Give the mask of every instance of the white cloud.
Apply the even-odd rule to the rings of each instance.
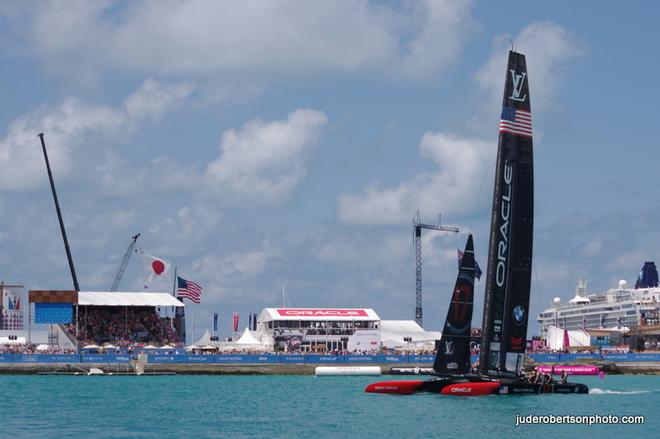
[[[12,45],[43,60],[53,68],[70,71],[70,61],[75,59],[77,69],[105,68],[164,74],[191,74],[214,75],[220,73],[261,75],[273,72],[306,74],[320,70],[347,72],[364,70],[390,72],[432,77],[453,61],[464,40],[475,27],[471,15],[471,0],[430,0],[391,5],[381,2],[342,0],[316,2],[293,0],[270,2],[257,1],[225,2],[198,0],[184,1],[163,0],[136,2],[77,2],[64,4],[54,1],[18,8],[6,8],[2,11],[10,25]]]
[[[139,120],[146,118],[156,118],[168,111],[175,105],[183,99],[187,98],[193,92],[193,86],[189,83],[185,83],[164,87],[159,82],[152,78],[147,78],[138,89],[125,100],[124,105],[125,110],[128,117]]]
[[[327,118],[324,113],[308,109],[297,109],[289,114],[287,120],[267,122],[257,119],[251,120],[240,130],[230,130],[223,133],[220,146],[221,154],[219,158],[208,165],[205,176],[209,187],[241,202],[252,200],[261,203],[275,202],[286,198],[306,174],[306,152],[317,139],[319,132],[327,123]]]
[[[525,27],[517,36],[513,38],[515,50],[525,54],[529,78],[532,109],[537,114],[543,114],[545,110],[556,97],[557,91],[563,79],[563,72],[569,62],[582,55],[583,49],[577,39],[568,29],[551,22],[534,22]],[[488,61],[480,68],[475,77],[478,86],[489,95],[487,110],[489,114],[498,114],[497,109],[501,106],[502,94],[511,36],[505,35],[496,38],[494,42],[494,48]]]
[[[192,86],[188,84],[164,85],[149,77],[144,83],[117,108],[87,103],[75,97],[65,97],[59,105],[52,107],[43,107],[13,120],[8,127],[6,136],[0,139],[0,166],[3,170],[0,174],[0,186],[4,190],[20,190],[31,189],[45,182],[43,158],[37,134],[44,132],[51,164],[60,179],[70,173],[75,161],[73,153],[83,147],[83,141],[91,135],[121,137],[131,132],[137,124],[148,118],[157,118],[192,93]]]
[[[478,194],[480,185],[483,180],[488,152],[493,146],[491,142],[454,136],[448,134],[427,132],[420,141],[420,151],[423,157],[430,159],[439,166],[436,173],[421,173],[393,188],[383,188],[377,185],[371,185],[360,194],[344,194],[339,196],[337,215],[342,222],[362,224],[391,224],[409,222],[417,209],[448,214],[458,214],[468,212],[475,207],[475,198]]]
[[[436,72],[456,57],[468,32],[477,28],[470,14],[469,7],[471,2],[465,1],[442,0],[434,1],[429,0],[421,2],[416,2],[413,10],[418,29],[418,33],[408,46],[403,56],[401,71],[410,76],[424,76]]]
[[[161,238],[166,237],[169,241],[167,245],[176,248],[188,248],[191,243],[204,241],[215,234],[220,225],[222,219],[222,215],[219,211],[209,206],[195,205],[184,205],[179,208],[174,215],[169,216],[150,226],[149,231],[150,235]]]

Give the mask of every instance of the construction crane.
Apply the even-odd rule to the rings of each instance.
[[[444,232],[449,232],[458,233],[459,229],[455,227],[445,226],[441,226],[441,215],[438,216],[438,221],[437,225],[425,224],[421,222],[419,211],[417,211],[416,217],[412,219],[413,227],[413,235],[415,250],[416,276],[416,297],[415,320],[421,327],[423,320],[422,295],[422,258],[421,235],[422,229],[426,229]]]
[[[121,281],[130,259],[134,251],[135,246],[136,242],[140,235],[140,232],[131,238],[131,241],[123,257],[118,270],[114,277],[108,290],[108,291],[112,292],[116,291]]]

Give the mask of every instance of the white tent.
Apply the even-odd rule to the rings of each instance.
[[[427,331],[414,321],[410,320],[381,320],[381,331],[380,335],[383,347],[407,350],[427,349],[433,350],[435,346],[435,341],[441,339],[441,333],[437,331]]]
[[[546,337],[546,345],[549,349],[558,350],[562,350],[564,341],[564,329],[551,325],[550,324]],[[569,330],[568,333],[569,343],[570,347],[585,347],[590,346],[590,335],[586,332],[582,330]]]
[[[16,339],[10,339],[10,337],[0,337],[0,345],[25,345],[26,343],[26,337],[22,337],[18,336],[20,337],[16,337]]]
[[[212,342],[211,338],[211,334],[209,330],[207,328],[201,338],[197,340],[194,344],[194,346],[199,347],[211,344],[215,344],[217,342]]]
[[[244,331],[240,338],[234,342],[224,343],[219,347],[223,351],[229,351],[233,350],[244,351],[264,351],[268,350],[267,346],[255,337],[251,331],[246,327]]]
[[[246,328],[241,336],[235,343],[244,345],[251,344],[255,344],[262,345],[261,341],[258,340],[247,327]]]

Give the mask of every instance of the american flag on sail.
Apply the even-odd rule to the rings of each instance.
[[[499,131],[532,138],[532,120],[531,111],[521,109],[517,109],[513,107],[503,106]]]
[[[196,283],[177,276],[178,296],[181,299],[186,298],[197,304],[201,303],[201,296],[203,289],[200,285]]]

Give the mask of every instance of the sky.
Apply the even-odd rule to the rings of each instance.
[[[0,5],[0,99],[0,279],[32,289],[71,289],[72,285],[37,133],[44,133],[81,290],[107,290],[133,234],[141,233],[138,248],[171,262],[181,276],[204,286],[203,304],[186,306],[200,336],[215,312],[220,314],[221,336],[229,335],[232,311],[247,323],[247,314],[282,304],[282,288],[289,305],[299,307],[372,307],[384,319],[414,319],[415,277],[411,221],[418,209],[423,222],[459,226],[460,234],[423,232],[424,327],[441,329],[457,270],[456,250],[463,247],[468,233],[474,233],[477,259],[485,269],[498,126],[508,50],[512,46],[527,56],[535,151],[535,225],[531,315],[536,317],[556,296],[569,300],[579,279],[587,279],[589,292],[604,291],[623,279],[632,284],[644,261],[657,259],[660,216],[656,178],[660,152],[657,134],[660,64],[656,54],[660,33],[656,24],[658,4],[640,1],[634,6],[599,2],[377,1],[162,1],[5,2]],[[147,273],[145,257],[135,254],[119,289],[142,292]],[[474,325],[481,326],[484,279],[476,285]],[[173,270],[152,283],[150,291],[171,292]],[[530,320],[530,334],[539,328]]]

